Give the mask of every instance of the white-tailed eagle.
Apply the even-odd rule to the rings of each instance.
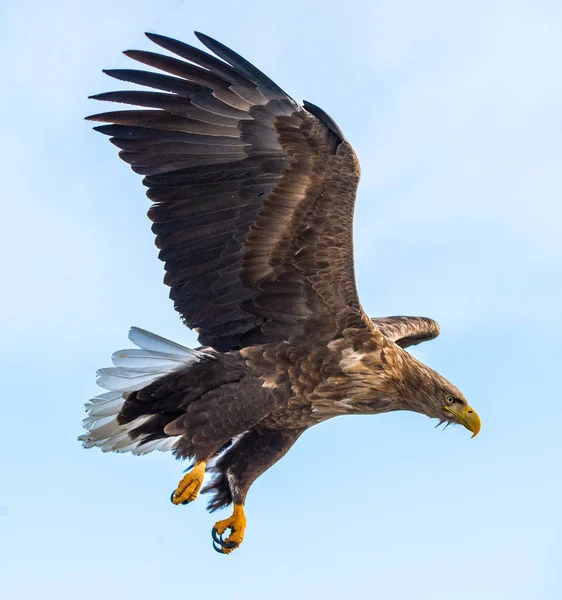
[[[339,127],[323,110],[308,102],[298,103],[244,58],[206,35],[195,34],[214,55],[167,37],[147,33],[149,39],[175,56],[145,51],[128,51],[124,54],[159,71],[112,69],[106,74],[150,89],[101,93],[94,99],[142,107],[98,114],[88,118],[105,124],[97,127],[119,150],[119,156],[141,175],[152,205],[149,214],[175,307],[188,327],[197,329],[202,347],[194,351],[134,327],[129,338],[138,348],[113,354],[114,367],[100,370],[98,384],[108,391],[87,403],[86,433],[80,437],[86,447],[140,454],[158,449],[195,463],[172,494],[173,504],[185,504],[197,498],[206,470],[215,475],[203,491],[211,493],[210,510],[233,504],[233,515],[213,527],[214,549],[227,554],[242,543],[246,522],[243,505],[250,485],[289,450],[304,430],[333,416],[411,410],[445,422],[459,422],[476,435],[481,421],[458,389],[407,352],[406,347],[437,337],[440,329],[434,320],[416,317],[368,318],[359,303],[354,276],[352,229],[355,198],[360,175],[358,159]]]

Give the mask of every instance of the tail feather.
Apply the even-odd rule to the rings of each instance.
[[[187,357],[195,357],[200,358],[204,353],[186,347],[166,339],[160,336],[137,327],[131,327],[129,334],[130,341],[140,348],[147,351],[161,353],[171,357],[175,356],[180,358],[187,359]]]
[[[161,352],[138,349],[127,349],[116,352],[112,355],[112,361],[115,367],[123,369],[151,369],[171,371],[177,363],[184,364],[185,360],[184,357],[180,357],[172,354]]]
[[[98,371],[97,385],[110,391],[94,397],[85,405],[88,416],[83,420],[83,426],[88,432],[79,437],[85,448],[98,447],[103,451],[130,452],[134,454],[143,454],[156,450],[167,451],[175,448],[182,436],[167,437],[162,439],[148,439],[150,434],[138,434],[135,430],[149,422],[156,415],[142,415],[128,423],[119,424],[117,418],[128,394],[140,390],[167,374],[183,369],[199,360],[212,358],[211,354],[187,348],[162,337],[139,328],[134,327],[130,329],[129,338],[138,348],[117,351],[112,357],[114,367],[104,368]]]
[[[142,372],[135,372],[131,370],[125,370],[113,367],[103,368],[98,370],[97,384],[101,387],[108,390],[122,393],[140,390],[162,376],[164,373],[156,371]],[[167,370],[165,373],[171,372]]]
[[[99,418],[116,415],[119,411],[122,404],[122,395],[118,392],[107,392],[109,393],[102,394],[91,399],[85,406],[87,411],[90,416],[89,419],[95,418]]]

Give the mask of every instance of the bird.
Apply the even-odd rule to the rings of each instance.
[[[170,497],[173,505],[188,505],[202,492],[210,494],[209,511],[232,506],[232,515],[215,523],[212,532],[213,548],[228,555],[242,544],[247,526],[245,502],[252,483],[286,454],[306,429],[339,415],[372,415],[404,410],[423,414],[443,424],[461,424],[475,436],[481,430],[480,418],[457,387],[413,356],[406,348],[438,337],[439,325],[431,318],[404,316],[371,318],[365,313],[358,298],[353,261],[353,214],[360,173],[358,158],[339,126],[324,110],[309,102],[297,102],[244,57],[205,34],[194,32],[205,50],[159,34],[145,33],[160,51],[126,50],[124,55],[154,70],[116,69],[104,71],[109,77],[143,87],[97,94],[93,99],[127,107],[86,117],[119,149],[119,155],[142,179],[152,205],[148,212],[170,294],[185,326],[197,331],[200,347],[191,349],[134,326],[128,335],[135,348],[113,353],[113,366],[99,370],[97,384],[106,391],[86,403],[85,433],[79,437],[86,448],[143,454],[160,449],[192,463]]]

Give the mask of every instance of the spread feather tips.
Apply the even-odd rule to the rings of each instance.
[[[85,448],[98,447],[103,451],[130,452],[134,454],[143,454],[155,450],[168,451],[174,449],[181,436],[175,436],[157,440],[145,441],[148,434],[132,437],[130,433],[151,419],[153,415],[144,415],[126,424],[119,424],[117,419],[128,393],[140,390],[167,374],[183,369],[197,361],[214,359],[213,354],[188,348],[140,328],[132,327],[129,333],[129,338],[138,348],[119,350],[112,355],[113,367],[101,368],[97,374],[97,384],[108,391],[92,398],[85,405],[87,416],[82,423],[87,432],[78,438]]]

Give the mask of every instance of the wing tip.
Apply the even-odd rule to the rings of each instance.
[[[93,130],[106,135],[110,135],[110,136],[114,135],[114,125],[109,124],[107,125],[101,125],[93,127]],[[100,115],[91,115],[90,117],[86,117],[87,120],[94,121],[100,121],[96,118]]]
[[[177,45],[184,45],[184,43],[171,37],[156,33],[145,31],[144,34],[149,40],[158,45],[168,50],[170,44]]]
[[[156,43],[157,43],[157,40],[161,38],[165,38],[167,37],[156,33],[145,31],[144,34],[147,38]]]
[[[207,46],[206,41],[211,42],[211,43],[217,41],[215,40],[209,36],[203,33],[198,31],[194,31],[194,34],[200,42]]]
[[[322,109],[316,105],[308,101],[304,100],[303,102],[303,106],[307,111],[313,115],[318,119],[333,133],[340,138],[341,142],[345,142],[347,141],[345,136],[340,128],[332,118]]]

